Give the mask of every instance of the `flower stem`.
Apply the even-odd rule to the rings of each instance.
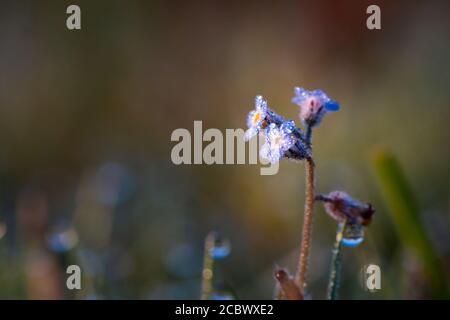
[[[312,127],[308,125],[307,125],[305,129],[306,133],[305,131],[305,140],[309,147],[310,146],[311,148],[312,132]]]
[[[210,232],[207,236],[205,240],[204,251],[203,266],[202,273],[201,300],[207,300],[211,298],[213,285],[213,280],[214,260],[211,254],[212,250],[214,249],[216,238],[215,232]]]
[[[312,230],[313,216],[313,211],[315,199],[314,190],[315,190],[314,183],[314,162],[312,158],[307,158],[305,162],[305,180],[306,184],[305,189],[305,204],[302,237],[299,259],[297,272],[295,280],[300,290],[302,295],[304,296],[304,291],[306,284],[305,282],[308,268],[309,254],[311,243]]]
[[[336,233],[336,238],[334,246],[332,253],[332,258],[330,275],[329,279],[328,288],[327,299],[332,300],[336,300],[338,296],[338,291],[340,284],[341,262],[341,243],[347,222],[339,222]]]

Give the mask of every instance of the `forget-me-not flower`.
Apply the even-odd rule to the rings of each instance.
[[[303,124],[312,127],[317,126],[321,121],[324,116],[327,112],[337,111],[341,108],[337,102],[332,100],[321,90],[308,91],[303,88],[299,87],[294,88],[295,95],[292,99],[292,102],[300,107],[300,118]]]
[[[244,139],[247,141],[251,139],[251,138],[259,133],[261,129],[264,129],[267,125],[266,118],[269,112],[267,102],[262,96],[258,95],[255,99],[255,109],[249,112],[247,119],[247,123],[248,129],[245,133]]]
[[[277,162],[285,156],[287,151],[297,143],[298,139],[294,134],[295,126],[294,122],[290,120],[282,123],[281,126],[277,126],[275,123],[271,123],[265,130],[265,135],[266,143],[261,147],[260,154],[261,157],[273,163]]]

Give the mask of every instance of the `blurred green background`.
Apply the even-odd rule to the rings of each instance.
[[[243,128],[255,94],[263,94],[274,109],[288,118],[297,119],[297,107],[290,103],[294,87],[320,88],[342,104],[341,111],[327,116],[315,133],[314,142],[318,193],[342,189],[360,200],[371,202],[377,211],[364,243],[355,249],[345,248],[343,255],[342,299],[411,299],[449,297],[444,288],[450,268],[449,165],[450,68],[449,5],[444,1],[259,1],[244,3],[240,1],[1,1],[0,12],[0,298],[51,299],[156,299],[199,298],[204,237],[211,230],[218,230],[232,242],[231,255],[217,264],[215,288],[241,299],[272,299],[274,284],[272,274],[275,263],[294,271],[300,239],[304,196],[304,165],[283,161],[275,176],[260,176],[260,165],[174,165],[171,161],[171,132],[178,127],[193,131],[193,120],[203,120],[203,128]],[[312,255],[308,288],[313,299],[324,299],[336,224],[318,205],[315,216]],[[372,293],[365,290],[360,281],[364,264],[377,263],[382,270],[382,289]],[[66,266],[77,263],[82,269],[82,291],[65,290]],[[70,31],[65,28],[67,5],[78,4],[82,12],[82,31]],[[366,28],[366,6],[376,3],[381,7],[382,30],[370,31]]]

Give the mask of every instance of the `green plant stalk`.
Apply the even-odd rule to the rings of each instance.
[[[215,232],[210,232],[205,239],[204,252],[203,264],[202,275],[201,298],[201,300],[208,300],[211,298],[213,287],[214,264],[214,260],[211,253],[214,248],[216,239],[215,238]]]
[[[305,162],[305,204],[302,237],[299,259],[297,272],[296,275],[295,280],[303,297],[306,284],[306,278],[308,269],[309,255],[311,245],[311,241],[313,221],[313,212],[315,200],[314,171],[315,166],[312,158],[307,158]]]
[[[401,239],[405,245],[412,249],[423,264],[426,273],[430,282],[434,297],[448,297],[449,292],[446,274],[443,267],[442,262],[428,238],[420,219],[420,211],[413,193],[400,165],[394,155],[386,149],[376,149],[372,156],[372,162],[381,192],[386,202],[395,226]]]
[[[328,286],[327,299],[332,300],[336,300],[338,297],[338,290],[340,285],[341,267],[341,244],[346,225],[346,222],[339,222],[336,233],[336,237],[332,253],[331,269],[329,279]]]

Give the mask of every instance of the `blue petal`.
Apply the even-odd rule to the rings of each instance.
[[[326,102],[324,106],[327,111],[338,111],[340,108],[340,106],[338,102],[331,100],[327,102]]]

